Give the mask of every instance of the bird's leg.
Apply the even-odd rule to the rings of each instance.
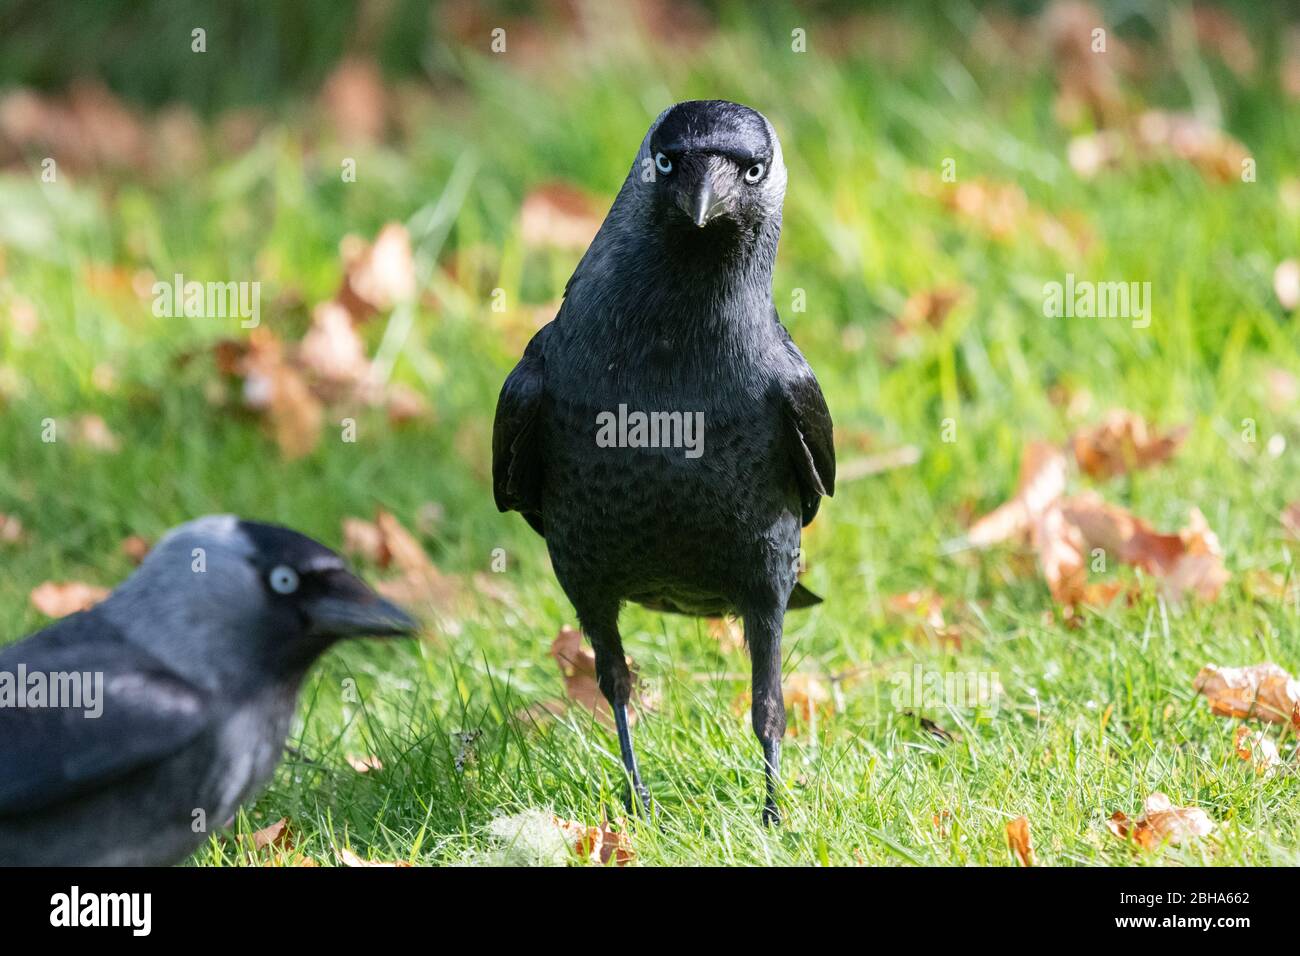
[[[776,796],[780,775],[780,749],[787,725],[781,681],[782,657],[781,653],[782,611],[778,608],[744,614],[745,634],[752,661],[752,726],[763,748],[766,797],[763,812],[763,822],[768,825],[780,824],[780,816]]]
[[[613,622],[594,626],[584,621],[584,630],[591,642],[595,656],[597,683],[610,705],[614,715],[622,762],[628,777],[631,793],[627,801],[629,813],[637,813],[632,794],[646,815],[650,814],[650,796],[640,777],[629,725],[627,707],[631,692],[631,677],[615,618]]]

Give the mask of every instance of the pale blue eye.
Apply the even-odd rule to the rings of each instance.
[[[282,565],[273,569],[269,576],[269,582],[272,589],[277,593],[284,595],[295,593],[299,585],[299,578],[297,573],[290,567]]]
[[[659,172],[665,175],[672,173],[673,165],[670,159],[663,152],[657,152],[655,158],[655,165]]]
[[[765,165],[760,162],[754,164],[746,170],[744,177],[746,182],[752,184],[756,183],[761,180],[765,172]]]

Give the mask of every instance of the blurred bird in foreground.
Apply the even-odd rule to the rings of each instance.
[[[740,614],[752,661],[752,722],[765,756],[765,822],[776,822],[780,745],[787,725],[781,686],[781,639],[785,611],[820,601],[796,581],[801,531],[835,487],[831,418],[816,377],[781,323],[773,303],[772,278],[787,177],[780,145],[771,124],[755,110],[722,100],[680,102],[656,118],[604,223],[569,281],[558,316],[535,336],[501,390],[493,435],[493,486],[499,510],[517,510],[546,539],[555,572],[594,648],[599,686],[613,708],[623,764],[643,808],[650,804],[638,770],[626,714],[632,684],[617,624],[621,605],[629,599],[652,609],[696,615]]]
[[[354,636],[407,634],[418,624],[350,573],[339,556],[312,539],[282,527],[243,521],[231,516],[208,516],[173,529],[150,553],[140,568],[97,607],[70,616],[0,652],[0,680],[22,674],[21,706],[0,706],[0,865],[167,865],[184,859],[269,780],[279,760],[294,712],[300,684],[312,663],[338,640]],[[81,701],[63,700],[53,689],[72,690],[75,679]],[[42,681],[46,689],[38,707],[32,690]]]

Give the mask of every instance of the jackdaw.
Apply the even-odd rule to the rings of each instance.
[[[776,823],[780,745],[787,725],[781,686],[781,638],[785,611],[820,601],[796,580],[801,532],[835,488],[831,417],[814,373],[780,321],[773,303],[772,280],[787,176],[777,135],[764,115],[727,101],[690,101],[668,108],[651,126],[611,210],[569,281],[557,317],[537,333],[501,389],[492,441],[494,492],[499,510],[516,510],[545,538],[555,572],[594,648],[599,686],[613,708],[624,767],[643,808],[650,800],[640,778],[626,718],[631,682],[618,627],[619,608],[628,600],[661,611],[710,616],[740,614],[752,661],[752,722],[765,756],[765,822]]]
[[[140,568],[99,605],[66,618],[0,652],[0,680],[23,680],[19,695],[0,708],[0,865],[168,865],[183,859],[267,782],[278,762],[293,718],[299,687],[311,664],[336,641],[356,635],[406,635],[418,626],[409,615],[368,588],[332,550],[291,529],[211,515],[173,529],[147,556]],[[81,701],[71,700],[75,675],[79,675]]]

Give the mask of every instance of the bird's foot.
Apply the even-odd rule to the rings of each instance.
[[[774,801],[769,799],[765,804],[762,813],[762,820],[764,825],[768,827],[778,827],[781,823],[781,813]]]

